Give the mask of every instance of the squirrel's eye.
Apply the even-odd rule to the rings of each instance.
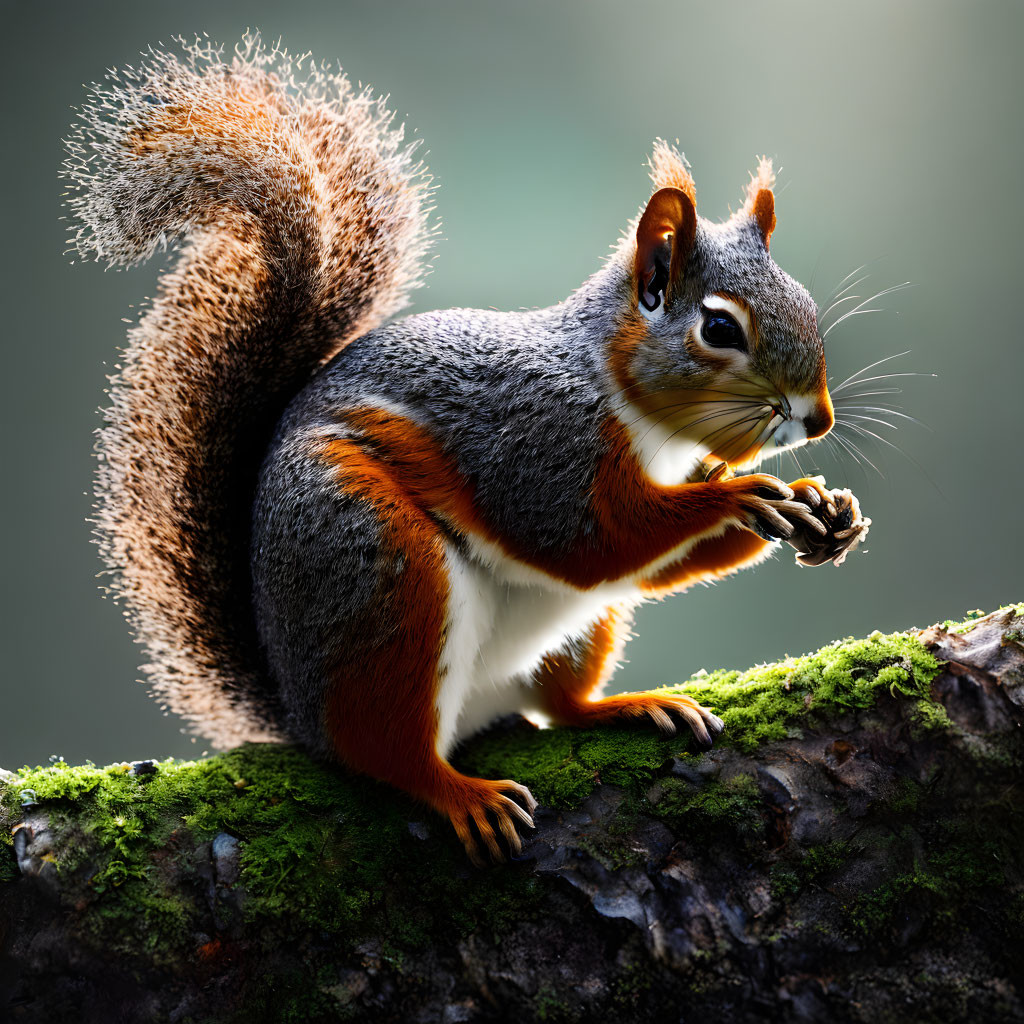
[[[720,310],[707,310],[705,316],[701,330],[702,340],[711,347],[745,349],[746,345],[742,329],[733,317]]]

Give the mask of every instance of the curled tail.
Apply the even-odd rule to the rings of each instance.
[[[182,58],[152,50],[140,68],[110,73],[105,84],[94,86],[68,147],[69,205],[78,225],[72,242],[81,254],[125,266],[145,259],[175,236],[185,239],[177,263],[161,277],[158,295],[130,334],[98,441],[97,518],[99,545],[149,662],[145,667],[159,700],[219,746],[281,737],[275,689],[262,668],[251,607],[249,557],[251,507],[259,465],[279,416],[316,367],[402,306],[418,279],[429,240],[426,181],[383,104],[320,65],[308,65],[249,36],[228,59],[205,42],[186,47]]]

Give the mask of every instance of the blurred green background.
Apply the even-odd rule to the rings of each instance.
[[[867,262],[874,290],[910,279],[914,287],[886,299],[887,312],[852,318],[829,336],[828,359],[835,380],[891,353],[913,350],[890,369],[936,373],[938,378],[901,378],[903,411],[929,422],[933,433],[909,423],[893,437],[905,454],[873,444],[864,449],[884,475],[810,452],[832,485],[852,485],[875,524],[866,547],[841,568],[798,569],[787,552],[759,569],[642,609],[618,682],[622,690],[677,680],[703,666],[741,666],[811,649],[836,636],[909,627],[1024,597],[1021,550],[1022,351],[1018,303],[1024,272],[1024,134],[1021,129],[1024,5],[1017,3],[891,3],[479,2],[175,2],[4,4],[3,90],[8,110],[4,161],[3,508],[3,701],[0,716],[0,766],[43,761],[52,753],[97,762],[199,752],[136,682],[140,658],[116,606],[100,597],[88,525],[92,432],[130,307],[152,291],[157,267],[106,273],[97,265],[71,265],[64,250],[57,172],[72,106],[106,67],[133,63],[146,45],[196,31],[231,44],[250,26],[292,49],[339,61],[353,79],[382,91],[427,145],[443,230],[428,288],[418,293],[415,309],[465,305],[511,308],[552,304],[589,275],[648,193],[643,163],[654,136],[678,137],[693,165],[700,212],[717,220],[737,205],[757,153],[772,155],[780,172],[773,256],[823,302],[843,275]]]

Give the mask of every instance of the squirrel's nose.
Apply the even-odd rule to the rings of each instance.
[[[834,424],[834,413],[830,398],[826,395],[823,401],[809,414],[803,420],[807,435],[809,440],[821,437],[828,433]]]

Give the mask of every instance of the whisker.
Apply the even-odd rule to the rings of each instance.
[[[839,306],[845,302],[856,301],[860,300],[860,296],[851,294],[847,295],[846,292],[867,280],[867,275],[854,282],[833,299],[828,306],[819,316],[819,328],[829,314]]]
[[[833,396],[833,404],[842,404],[852,400],[879,395],[896,394],[904,394],[903,388],[894,387],[892,388],[843,395],[837,398]]]
[[[788,452],[796,468],[799,477],[801,478],[807,476],[796,454],[796,449],[790,449]]]
[[[929,377],[936,378],[938,375],[934,373],[914,372],[901,372],[897,373],[887,374],[865,378],[861,378],[846,386],[851,386],[855,384],[869,383],[876,381],[884,380],[903,377]],[[834,393],[842,389],[832,389]]]
[[[843,451],[838,444],[835,438],[829,435],[819,439],[819,441],[824,443],[827,450],[833,458],[842,461],[843,457]]]
[[[699,384],[688,385],[676,382],[651,388],[641,382],[636,382],[628,387],[619,389],[615,394],[632,402],[631,393],[638,391],[645,395],[650,395],[665,391],[696,391],[724,395],[732,397],[753,397],[744,395],[740,392],[722,388],[714,388]],[[760,393],[762,389],[762,383],[737,376],[737,382],[744,383],[757,388]]]
[[[814,286],[818,272],[819,271],[822,257],[820,250],[817,258],[808,283],[808,290],[813,296],[814,290]]]
[[[933,428],[925,422],[898,409],[892,407],[886,406],[854,405],[843,405],[841,410],[852,409],[867,412],[876,412],[894,416],[910,421],[922,427],[930,432],[934,433]]]
[[[840,423],[840,425],[855,431],[859,434],[869,437],[903,454],[906,454],[901,447],[888,439],[863,426],[848,422]]]
[[[651,424],[637,439],[638,443],[642,443],[651,432],[672,416],[672,411],[680,411],[701,406],[704,403],[690,403],[685,405],[681,404],[673,407],[668,414],[659,418],[656,422]],[[729,415],[728,410],[715,410],[700,417],[688,421],[680,426],[669,438],[676,436],[679,432],[687,430],[691,427],[711,420]],[[738,412],[750,406],[750,402],[738,402],[734,403],[721,403],[739,406]]]
[[[849,273],[841,280],[837,284],[833,289],[828,298],[828,302],[832,300],[843,286],[852,278],[866,269],[869,263],[864,263]]]
[[[855,379],[861,374],[894,359],[909,355],[912,350],[905,351],[887,356],[856,371],[848,377],[839,385],[831,389],[834,393],[838,393],[844,388],[858,382]]]
[[[897,430],[898,426],[887,421],[876,417],[854,414],[851,413],[847,418],[837,420],[837,422],[853,426],[849,421],[854,420],[877,423],[893,430]]]
[[[882,308],[861,308],[858,306],[846,312],[830,325],[822,335],[822,343],[826,341],[829,334],[837,327],[847,320],[857,315],[864,315],[876,312],[881,312],[886,311]]]
[[[759,411],[737,420],[729,422],[704,435],[699,441],[695,442],[695,448],[708,447],[708,442],[719,433],[739,427],[749,422],[756,422],[764,417],[764,413]],[[691,424],[687,424],[675,431],[659,445],[648,461],[644,471],[649,471],[654,460],[663,448],[679,434],[690,428]]]
[[[863,466],[857,453],[853,453],[840,437],[834,433],[829,435],[829,440],[835,447],[836,457],[843,460],[852,455],[855,466],[863,472]]]
[[[870,275],[869,274],[865,274],[848,284],[840,290],[837,290],[833,297],[833,301],[848,294],[853,289],[869,279]]]
[[[844,437],[836,431],[834,435],[839,442],[852,454],[857,461],[862,461],[871,467],[883,479],[885,479],[885,475],[867,456],[863,451],[852,439]]]
[[[897,451],[917,468],[941,497],[946,498],[945,494],[921,463],[898,445],[868,429],[852,423],[846,423],[842,425],[857,432],[862,435],[869,437],[888,447]]]
[[[882,311],[881,309],[870,309],[864,308],[871,302],[900,290],[910,287],[910,282],[908,281],[881,290],[864,300],[855,307],[842,315],[821,335],[824,343],[829,333],[846,320],[854,316],[864,313]]]
[[[652,429],[670,416],[673,411],[704,406],[713,404],[745,406],[751,404],[749,400],[738,399],[730,401],[719,399],[713,399],[694,402],[680,402],[642,413],[632,420],[622,425],[632,427],[646,419],[651,415],[659,413],[667,413],[652,425]]]
[[[731,421],[705,434],[696,444],[698,447],[707,446],[708,442],[716,435],[725,431],[738,427],[750,422],[756,422],[760,419],[764,418],[764,413],[758,411],[736,420]],[[666,443],[679,433],[684,430],[688,429],[688,425],[681,428],[662,444]]]

